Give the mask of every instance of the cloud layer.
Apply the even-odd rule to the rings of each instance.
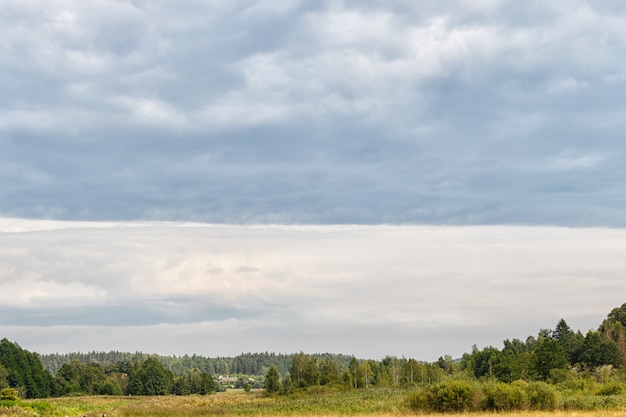
[[[334,226],[226,226],[178,223],[105,223],[49,222],[3,219],[0,223],[0,332],[39,352],[112,349],[177,354],[231,355],[244,351],[332,351],[377,358],[390,353],[432,360],[443,354],[461,355],[474,344],[499,346],[504,338],[525,338],[542,328],[553,327],[561,317],[583,331],[597,327],[612,308],[621,305],[626,286],[621,273],[626,266],[621,250],[626,242],[626,231],[605,229],[527,228],[518,227]]]
[[[624,303],[623,256],[626,220],[625,107],[626,6],[613,0],[597,4],[583,0],[438,2],[322,0],[229,1],[61,0],[3,0],[0,11],[0,333],[40,352],[109,349],[228,355],[244,351],[335,351],[373,357],[395,354],[427,359],[467,351],[472,344],[499,344],[503,338],[528,336],[564,317],[575,329],[595,328],[610,309]]]
[[[624,207],[624,103],[625,8],[618,2],[556,1],[546,4],[538,2],[451,2],[349,1],[199,2],[132,1],[5,0],[0,8],[0,86],[0,214],[11,217],[99,220],[175,220],[223,223],[325,223],[522,224],[623,227],[626,223]]]

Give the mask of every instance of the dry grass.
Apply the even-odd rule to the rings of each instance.
[[[442,416],[440,414],[416,413],[409,409],[405,400],[407,391],[397,390],[361,390],[344,392],[317,392],[313,395],[297,395],[290,397],[266,397],[260,392],[231,391],[208,396],[187,396],[183,397],[169,396],[147,397],[71,397],[42,400],[20,401],[21,408],[0,408],[0,416],[75,417],[81,415],[92,417],[99,417],[106,413],[109,417],[209,417],[300,417],[413,417]],[[512,417],[615,417],[626,415],[625,410],[598,410],[596,411],[526,411],[502,413],[484,412],[477,412],[455,415],[469,415],[473,417],[501,416]]]
[[[462,414],[463,415],[470,415],[473,417],[492,417],[496,416],[517,417],[613,417],[624,416],[626,412],[619,410],[601,410],[597,411],[525,411],[511,412],[493,413],[481,412]],[[422,416],[441,416],[441,414],[425,414]]]

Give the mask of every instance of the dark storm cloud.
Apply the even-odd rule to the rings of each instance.
[[[137,299],[123,304],[108,303],[103,305],[94,300],[89,301],[94,305],[85,305],[73,306],[71,302],[63,305],[30,308],[8,307],[0,307],[0,325],[25,327],[40,326],[145,326],[150,325],[196,323],[204,321],[221,321],[231,319],[249,319],[258,315],[253,312],[241,310],[227,306],[220,306],[210,300],[195,300],[191,299],[165,300],[149,302]]]

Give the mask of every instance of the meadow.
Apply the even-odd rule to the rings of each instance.
[[[19,400],[13,403],[3,402],[0,406],[0,416],[76,417],[81,416],[99,417],[105,414],[109,417],[161,417],[169,416],[192,417],[216,416],[223,417],[262,416],[301,416],[318,417],[351,416],[392,417],[442,415],[417,412],[411,409],[407,397],[410,391],[403,389],[378,389],[343,391],[318,390],[286,396],[267,397],[262,391],[231,390],[212,395],[202,396],[99,396],[54,398],[42,400]],[[529,417],[584,417],[591,416],[606,417],[623,416],[626,410],[623,406],[609,409],[541,411],[491,412],[474,412],[466,414],[477,417],[499,415],[506,416]]]

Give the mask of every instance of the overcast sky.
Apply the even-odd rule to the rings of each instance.
[[[431,360],[448,353],[456,357],[471,350],[471,345],[502,347],[502,340],[536,335],[541,328],[553,328],[561,317],[584,332],[599,325],[612,308],[624,303],[626,259],[626,231],[615,229],[573,229],[553,227],[465,226],[237,226],[182,223],[133,223],[59,222],[3,219],[0,223],[0,332],[40,352],[115,350],[168,354],[198,353],[207,356],[226,356],[251,351],[347,353],[378,360],[388,354]]]
[[[469,350],[472,343],[499,344],[504,338],[525,337],[564,318],[583,331],[598,325],[611,308],[622,305],[619,275],[626,221],[626,5],[619,1],[375,1],[89,0],[3,0],[0,4],[0,252],[0,331],[28,348],[42,352],[99,349],[228,355],[250,350],[329,351],[375,357],[389,353],[428,359]]]

